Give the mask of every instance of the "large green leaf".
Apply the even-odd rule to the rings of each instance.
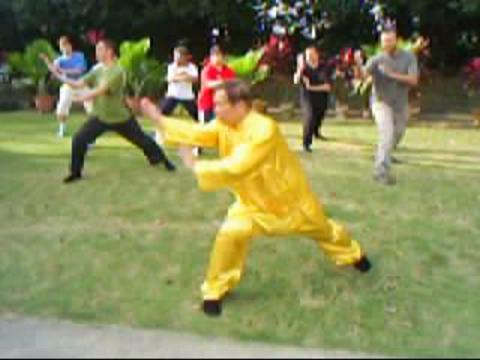
[[[22,54],[18,52],[15,52],[8,55],[7,62],[12,72],[16,74],[22,74],[24,70],[25,67],[23,54]]]
[[[266,66],[264,67],[260,66],[260,62],[264,53],[264,49],[260,49],[256,50],[252,50],[248,51],[245,55],[237,56],[229,56],[227,59],[227,63],[235,72],[238,77],[246,80],[254,84],[263,81],[269,77],[270,73],[270,69]]]
[[[119,62],[127,71],[137,66],[142,60],[146,58],[151,46],[151,42],[149,38],[146,38],[136,42],[132,41],[126,41],[121,44],[120,49],[120,55]]]
[[[49,73],[48,68],[40,58],[40,54],[46,54],[51,59],[55,59],[57,55],[52,45],[46,39],[37,39],[27,46],[27,47],[23,53],[13,53],[8,58],[9,65],[14,73],[20,75],[27,77],[36,87],[40,86],[45,87],[47,77]]]
[[[138,41],[126,41],[121,44],[120,49],[120,56],[119,61],[122,66],[127,72],[128,85],[129,89],[135,96],[148,95],[152,93],[156,93],[161,88],[165,81],[167,65],[161,63],[157,60],[149,56],[149,52],[151,47],[151,42],[149,38],[145,38]],[[145,94],[147,91],[149,94]]]
[[[232,68],[239,77],[247,77],[252,75],[257,69],[264,52],[263,48],[258,50],[250,50],[245,54],[241,56],[229,56],[227,59],[228,66]]]

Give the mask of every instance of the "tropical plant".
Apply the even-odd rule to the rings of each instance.
[[[239,56],[229,56],[227,59],[227,63],[235,72],[238,77],[248,81],[253,85],[258,83],[267,79],[270,73],[270,70],[268,66],[261,66],[260,63],[263,57],[264,53],[264,49],[259,49],[257,50],[249,50],[246,54]]]
[[[161,63],[154,58],[149,56],[149,52],[151,47],[151,43],[150,39],[146,38],[139,41],[126,41],[121,44],[120,49],[120,54],[119,63],[123,66],[127,73],[127,82],[130,95],[135,97],[155,95],[166,82],[167,64]]]
[[[49,95],[49,86],[51,83],[48,68],[40,58],[40,54],[45,54],[52,59],[56,57],[57,55],[52,45],[46,39],[37,39],[27,46],[23,53],[18,52],[12,53],[7,57],[7,62],[11,70],[14,75],[25,76],[30,84],[35,87],[37,95]]]

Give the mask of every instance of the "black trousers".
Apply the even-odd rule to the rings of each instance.
[[[164,101],[161,107],[162,114],[167,116],[172,114],[175,109],[178,105],[182,105],[187,111],[192,118],[196,121],[198,121],[198,109],[195,100],[183,100],[170,97],[167,97]]]
[[[303,137],[303,145],[308,148],[312,145],[313,141],[313,137],[321,135],[321,130],[328,106],[328,96],[326,93],[324,96],[320,96],[313,98],[307,98],[305,97],[301,99],[301,102],[304,114]]]
[[[213,121],[216,115],[213,109],[208,109],[210,110],[206,110],[199,112],[201,113],[201,117],[200,121],[204,124],[211,123],[209,122]]]
[[[153,139],[144,133],[134,117],[125,122],[114,124],[108,124],[101,121],[97,117],[92,117],[85,123],[75,135],[72,142],[71,169],[71,174],[75,176],[81,176],[84,165],[86,152],[89,144],[94,143],[96,139],[106,132],[111,131],[115,132],[143,151],[143,152],[152,166],[167,161],[167,158],[164,152],[156,143]]]

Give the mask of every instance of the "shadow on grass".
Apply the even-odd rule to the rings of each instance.
[[[480,161],[480,151],[462,150],[453,150],[441,149],[431,148],[427,149],[423,148],[407,147],[401,147],[399,150],[400,153],[411,153],[432,154],[445,155],[445,154],[457,156],[477,157],[477,161]]]

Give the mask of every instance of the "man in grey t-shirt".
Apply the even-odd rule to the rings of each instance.
[[[382,53],[370,59],[364,68],[361,59],[357,58],[357,75],[364,78],[371,75],[373,82],[372,109],[379,131],[379,141],[375,163],[375,180],[386,185],[394,185],[396,181],[391,173],[392,153],[404,136],[408,120],[408,95],[410,88],[418,85],[419,78],[418,63],[415,54],[397,48],[398,38],[395,30],[384,30],[381,35]]]

